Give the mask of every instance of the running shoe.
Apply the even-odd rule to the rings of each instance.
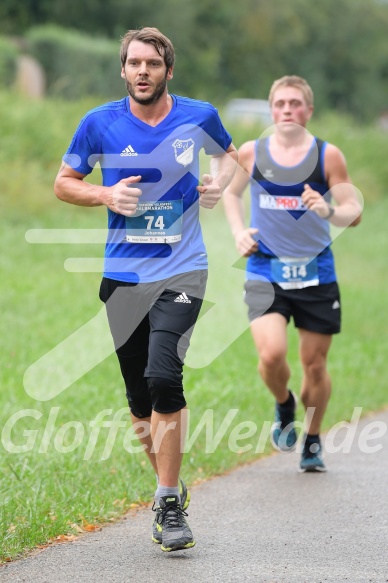
[[[162,537],[161,530],[158,529],[159,520],[160,520],[161,511],[160,507],[156,507],[154,502],[152,509],[156,513],[152,528],[152,541],[158,544],[162,544]],[[183,480],[180,477],[179,481],[180,501],[182,510],[186,510],[189,505],[190,501],[190,493],[185,484]]]
[[[181,507],[179,496],[165,496],[160,498],[160,512],[156,527],[162,536],[162,542],[161,547],[162,551],[169,552],[184,549],[192,548],[195,544],[191,530],[185,518],[188,514]]]
[[[275,408],[275,420],[271,428],[271,441],[274,448],[282,452],[289,452],[296,448],[297,434],[294,426],[295,418],[295,413],[297,405],[297,399],[294,393],[290,391],[290,394],[293,396],[294,402],[292,406],[286,406],[276,403]]]
[[[190,501],[190,493],[185,484],[183,480],[180,478],[179,486],[180,496],[180,503],[183,510],[186,510],[189,505]]]
[[[304,443],[300,464],[300,472],[326,472],[327,470],[322,458],[322,449],[320,441],[308,444]]]

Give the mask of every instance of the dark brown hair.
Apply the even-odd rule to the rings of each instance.
[[[143,27],[145,28],[134,30],[128,30],[126,34],[122,37],[120,53],[121,63],[124,68],[125,64],[129,45],[133,40],[141,41],[140,42],[152,44],[155,48],[159,55],[163,57],[167,70],[174,66],[175,58],[175,53],[174,48],[170,40],[156,28],[148,27]]]

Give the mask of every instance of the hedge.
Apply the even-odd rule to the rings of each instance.
[[[0,36],[0,87],[10,87],[15,79],[17,67],[18,50],[11,41],[4,37]]]
[[[98,95],[104,98],[117,99],[126,93],[123,81],[120,76],[121,67],[119,53],[120,45],[116,42],[97,37],[93,37],[71,30],[62,28],[55,25],[43,25],[29,30],[26,35],[29,51],[41,64],[46,74],[48,95],[76,99],[89,95]]]

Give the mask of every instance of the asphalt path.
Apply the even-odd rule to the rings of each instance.
[[[150,507],[128,514],[122,521],[81,537],[73,542],[53,545],[25,559],[16,561],[0,568],[0,583],[17,582],[42,583],[155,583],[169,581],[174,583],[225,582],[288,583],[348,582],[381,583],[388,582],[388,412],[384,412],[339,431],[335,438],[329,433],[325,441],[325,456],[328,472],[323,474],[297,472],[299,453],[277,454],[242,467],[226,475],[212,479],[192,488],[188,520],[198,543],[193,549],[164,554],[150,539],[153,514]]]

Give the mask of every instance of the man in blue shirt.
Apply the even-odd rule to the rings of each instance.
[[[201,308],[207,277],[207,258],[199,221],[199,206],[212,209],[232,177],[236,167],[237,151],[212,104],[168,94],[167,82],[173,78],[174,49],[170,40],[153,27],[127,31],[121,43],[121,76],[125,81],[129,97],[103,105],[87,113],[80,122],[55,181],[55,193],[62,201],[83,206],[105,205],[108,210],[108,233],[105,252],[104,274],[99,296],[106,305],[109,322],[126,390],[132,419],[158,480],[152,538],[166,552],[194,546],[193,535],[185,519],[190,494],[179,476],[185,432],[186,405],[182,381],[183,360],[188,347],[191,333]],[[199,186],[199,153],[202,148],[211,156],[210,173],[203,176]],[[103,184],[96,186],[84,180],[98,161],[101,167]]]

